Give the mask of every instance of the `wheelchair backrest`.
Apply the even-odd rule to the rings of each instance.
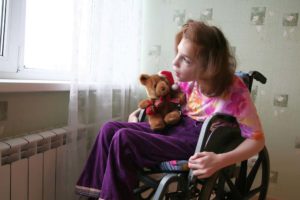
[[[266,77],[259,72],[257,71],[251,71],[247,73],[245,72],[239,71],[238,70],[235,74],[242,79],[247,86],[250,92],[251,92],[253,80],[254,79],[258,81],[263,84],[265,84],[267,80]]]

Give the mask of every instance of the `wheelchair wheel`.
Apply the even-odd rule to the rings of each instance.
[[[255,163],[251,167],[247,165],[247,161],[243,161],[239,166],[232,166],[221,170],[215,174],[211,177],[203,181],[203,185],[201,187],[198,199],[200,200],[223,199],[238,200],[245,199],[250,199],[254,198],[260,200],[266,199],[267,192],[269,180],[269,160],[268,153],[265,147],[260,153]]]
[[[153,200],[185,200],[187,195],[187,173],[169,173],[171,174],[166,174],[161,180],[152,199]]]

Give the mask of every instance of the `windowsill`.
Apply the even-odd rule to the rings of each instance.
[[[0,93],[22,92],[43,92],[64,91],[69,91],[70,89],[70,82],[68,81],[54,81],[34,80],[24,80],[0,79]]]

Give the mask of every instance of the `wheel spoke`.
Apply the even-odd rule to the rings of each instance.
[[[255,177],[256,176],[261,163],[261,158],[259,157],[256,161],[249,174],[247,177],[246,182],[246,192],[249,191],[254,181]]]
[[[222,176],[224,176],[227,184],[229,186],[231,193],[235,200],[236,199],[242,199],[242,195],[241,194],[238,190],[234,184],[230,179],[226,173],[222,173]]]
[[[261,189],[261,186],[260,186],[258,187],[257,187],[249,191],[246,196],[246,199],[249,199],[253,197],[257,194],[260,193]]]

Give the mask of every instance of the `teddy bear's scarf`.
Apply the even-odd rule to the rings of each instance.
[[[170,95],[165,95],[167,96],[160,97],[159,99],[155,100],[150,100],[148,101],[148,105],[146,109],[146,114],[149,115],[153,115],[158,112],[159,108],[161,105],[166,103],[168,106],[170,103],[179,104],[180,102],[179,98],[171,98]]]

